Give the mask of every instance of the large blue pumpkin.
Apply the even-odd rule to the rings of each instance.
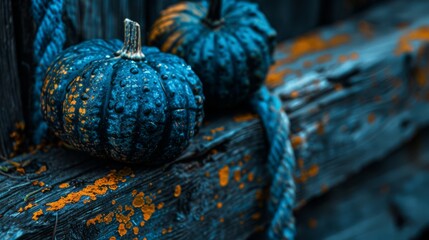
[[[177,156],[187,147],[190,138],[197,132],[203,117],[203,100],[202,85],[197,76],[187,64],[179,57],[161,52],[155,47],[140,47],[140,28],[138,23],[125,19],[125,43],[118,41],[91,40],[69,48],[63,52],[49,68],[43,86],[41,100],[44,117],[50,127],[57,136],[72,147],[99,157],[108,158],[120,161],[154,163],[155,160],[167,160]]]
[[[203,83],[205,94],[210,105],[219,107],[236,105],[249,98],[262,85],[272,60],[272,54],[275,43],[276,32],[269,24],[266,18],[258,9],[257,5],[251,3],[235,1],[229,1],[211,0],[210,3],[204,2],[197,3],[191,2],[183,2],[172,6],[162,12],[160,17],[153,26],[149,37],[149,44],[159,47],[163,51],[175,54],[185,59],[192,67]]]

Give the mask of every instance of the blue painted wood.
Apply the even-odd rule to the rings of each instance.
[[[149,44],[158,47],[163,51],[175,54],[185,59],[192,67],[203,83],[208,105],[219,108],[236,105],[245,101],[261,86],[272,61],[276,32],[270,25],[263,14],[258,10],[257,5],[244,2],[225,1],[222,6],[222,1],[215,1],[198,3],[188,2],[181,3],[172,6],[162,12],[160,17],[154,25],[149,36]]]
[[[154,164],[160,162],[152,162],[155,155],[164,161],[177,157],[189,144],[189,139],[196,134],[203,118],[203,97],[201,82],[188,65],[180,58],[170,54],[162,53],[155,47],[140,47],[140,30],[137,24],[126,19],[125,43],[121,50],[121,41],[90,40],[69,48],[61,53],[48,70],[42,92],[42,110],[46,121],[57,136],[72,147],[99,157],[129,162],[142,162]]]

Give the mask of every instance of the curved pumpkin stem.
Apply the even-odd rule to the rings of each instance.
[[[142,53],[141,46],[141,35],[140,26],[138,23],[126,18],[124,21],[125,34],[124,35],[124,44],[121,50],[118,51],[114,54],[123,58],[139,61],[145,59],[145,55]]]
[[[222,0],[210,0],[208,11],[205,19],[208,24],[212,27],[216,27],[220,25],[222,22]]]

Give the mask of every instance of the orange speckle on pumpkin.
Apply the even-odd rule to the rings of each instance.
[[[248,181],[251,182],[254,180],[254,175],[251,171],[248,175]]]
[[[181,195],[181,191],[182,191],[181,185],[176,185],[175,188],[174,193],[174,197],[176,197],[176,198],[180,196]]]
[[[219,209],[223,207],[223,204],[220,202],[218,202],[216,206],[218,207],[216,208],[220,208]]]
[[[127,232],[126,227],[125,229],[125,224],[121,223],[120,223],[118,227],[118,233],[121,237],[124,236]]]
[[[70,193],[62,197],[56,201],[45,204],[48,206],[47,211],[57,211],[63,208],[68,204],[73,204],[79,202],[83,196],[89,197],[89,199],[93,201],[96,200],[97,196],[101,196],[105,195],[108,191],[109,187],[113,186],[117,186],[118,182],[123,182],[124,179],[125,181],[125,177],[132,173],[130,168],[125,168],[119,171],[113,170],[104,177],[101,178],[94,181],[94,183],[89,185],[85,186],[82,190]]]
[[[375,121],[375,117],[376,118],[374,113],[371,113],[369,114],[367,119],[370,124],[371,124]]]
[[[226,187],[224,186],[228,185],[229,179],[229,168],[228,166],[224,166],[224,167],[220,169],[218,173],[219,175],[219,183],[221,187]]]
[[[260,219],[261,215],[260,213],[255,213],[251,215],[251,217],[253,220],[257,220]]]
[[[308,221],[308,226],[313,229],[317,227],[318,223],[316,219],[312,218],[311,217]]]
[[[236,170],[235,172],[234,170],[234,180],[237,182],[239,182],[241,178],[241,171],[240,170]]]
[[[65,182],[67,183],[61,183],[59,186],[59,188],[63,189],[66,188],[70,187],[69,183]]]
[[[42,209],[40,209],[38,210],[33,213],[32,220],[37,221],[41,215],[42,216],[44,214]]]
[[[39,175],[40,174],[47,171],[47,166],[46,165],[42,165],[35,173]]]

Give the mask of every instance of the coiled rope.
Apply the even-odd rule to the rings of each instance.
[[[31,10],[36,26],[38,26],[35,38],[33,43],[34,53],[34,60],[37,65],[35,71],[35,81],[32,100],[33,104],[32,115],[32,122],[34,129],[33,142],[37,144],[40,143],[46,134],[48,127],[46,123],[43,119],[40,104],[40,98],[42,85],[45,73],[49,65],[63,49],[63,46],[66,40],[66,32],[65,25],[62,19],[63,4],[65,0],[32,0],[32,5]]]

